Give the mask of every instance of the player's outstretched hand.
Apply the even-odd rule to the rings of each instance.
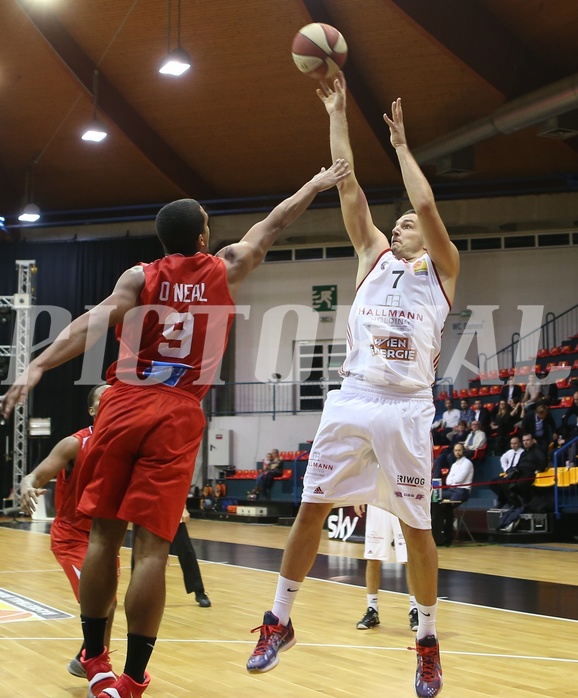
[[[315,91],[324,104],[329,115],[335,111],[345,111],[346,107],[346,82],[343,72],[339,71],[331,86],[328,82],[321,81],[321,87]]]
[[[382,115],[390,130],[390,138],[392,146],[396,148],[402,145],[407,145],[403,120],[403,114],[401,102],[401,98],[399,98],[392,103],[392,115],[391,119],[387,114]]]
[[[350,170],[349,163],[343,159],[340,158],[335,161],[329,169],[323,167],[319,173],[313,177],[311,181],[317,185],[319,191],[324,191],[333,187],[350,174]]]
[[[1,410],[4,418],[8,418],[16,405],[24,405],[26,401],[29,392],[39,381],[43,374],[43,370],[31,364],[21,375],[9,389],[7,393],[3,396],[1,403]]]
[[[34,488],[23,480],[20,486],[20,505],[26,515],[32,515],[36,510],[38,497],[43,495],[48,491],[43,488]]]

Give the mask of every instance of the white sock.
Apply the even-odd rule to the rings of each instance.
[[[377,613],[378,611],[378,594],[369,594],[368,592],[367,597],[367,603],[369,609],[369,607],[373,608]]]
[[[289,621],[292,608],[294,602],[302,583],[287,579],[279,575],[275,598],[272,610],[272,612],[279,620],[280,624],[287,626]]]
[[[435,625],[436,625],[437,602],[434,606],[425,606],[417,603],[419,622],[417,634],[417,641],[429,635],[437,636]]]
[[[415,596],[410,596],[412,595],[409,596],[410,610],[417,608],[417,602]]]

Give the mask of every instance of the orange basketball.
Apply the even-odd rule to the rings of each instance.
[[[330,78],[344,66],[348,51],[346,42],[342,34],[336,29],[330,25],[321,23],[313,23],[302,27],[293,39],[292,48],[292,57],[298,69],[303,73],[314,79],[319,80]]]

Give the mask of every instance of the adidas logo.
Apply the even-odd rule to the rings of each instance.
[[[324,492],[321,487],[318,486],[314,491],[314,494],[324,494]]]

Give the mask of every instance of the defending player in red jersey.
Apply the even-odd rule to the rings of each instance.
[[[20,504],[25,514],[32,515],[36,508],[38,497],[46,493],[45,485],[56,477],[55,498],[56,515],[52,523],[50,532],[52,552],[68,577],[76,599],[80,602],[79,591],[79,582],[81,570],[87,552],[91,522],[89,518],[77,511],[77,481],[93,432],[93,427],[89,426],[59,441],[44,460],[30,473],[23,478],[20,484]],[[102,394],[110,387],[106,384],[93,387],[88,396],[88,410],[93,420],[97,414]],[[72,675],[85,678],[86,674],[80,662],[81,651],[85,648],[83,643],[80,651],[68,664],[67,669]],[[110,609],[105,630],[105,645],[109,646],[116,602],[115,598]]]
[[[215,257],[209,255],[208,213],[192,198],[168,203],[157,215],[157,232],[166,256],[149,265],[137,265],[122,274],[110,296],[71,323],[28,367],[3,398],[3,413],[6,418],[16,403],[22,403],[44,373],[86,351],[114,324],[120,339],[119,360],[106,376],[112,386],[103,397],[89,453],[83,468],[83,492],[78,509],[93,519],[89,545],[80,584],[81,616],[85,645],[81,660],[89,680],[89,696],[124,698],[141,696],[150,681],[146,668],[155,643],[165,604],[165,567],[170,544],[178,526],[189,489],[205,421],[199,401],[206,392],[224,352],[236,294],[244,278],[261,263],[277,236],[303,213],[319,192],[333,187],[350,173],[348,164],[340,158],[328,170],[324,169],[247,232],[240,242],[223,248]],[[117,586],[115,561],[129,522],[133,523],[135,565],[125,600],[128,629],[127,655],[123,674],[119,678],[113,673],[104,641],[105,620]]]

